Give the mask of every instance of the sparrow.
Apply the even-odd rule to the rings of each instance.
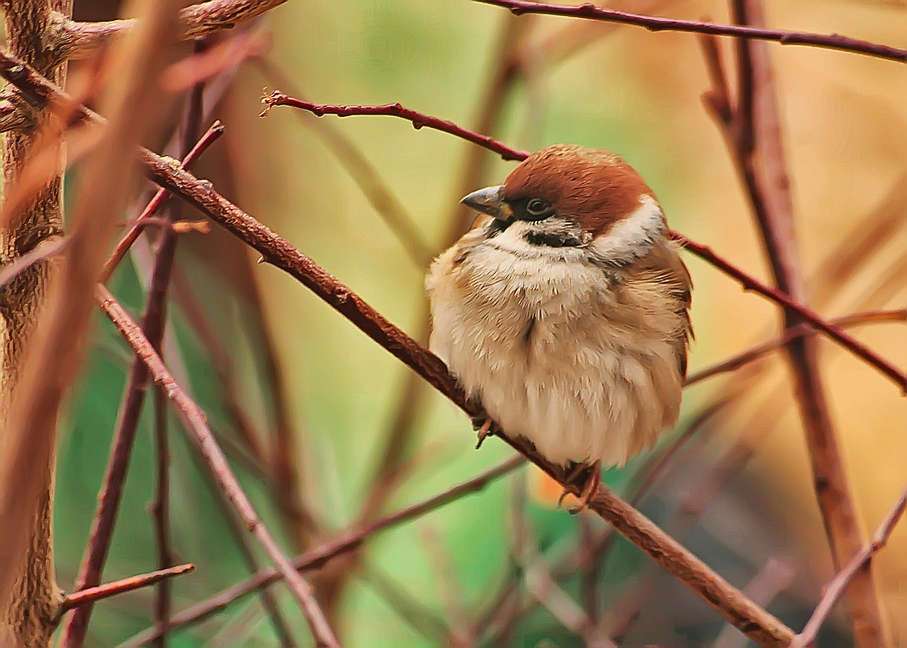
[[[663,430],[673,425],[678,416],[692,330],[690,319],[692,280],[667,229],[665,216],[651,189],[628,163],[610,152],[573,145],[554,145],[530,155],[509,174],[503,184],[471,192],[460,201],[481,214],[478,224],[432,262],[426,281],[432,315],[431,350],[444,360],[467,394],[489,416],[479,429],[480,443],[494,420],[506,434],[526,437],[547,460],[565,468],[568,481],[580,491],[580,511],[598,486],[602,467],[623,466],[628,459],[654,444]]]

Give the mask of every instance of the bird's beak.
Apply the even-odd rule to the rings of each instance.
[[[509,209],[502,199],[502,195],[503,187],[499,185],[484,188],[473,192],[462,198],[460,202],[475,210],[491,216],[497,219],[505,220],[510,217]]]

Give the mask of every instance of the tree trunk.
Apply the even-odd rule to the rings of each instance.
[[[48,645],[60,597],[54,578],[51,539],[51,507],[53,484],[53,465],[46,468],[46,489],[29,533],[28,547],[19,564],[12,591],[1,597],[6,603],[0,614],[0,644],[30,647]],[[0,290],[0,352],[2,371],[0,375],[0,424],[4,430],[20,374],[22,360],[47,292],[52,264],[41,261],[22,273]],[[73,0],[2,0],[9,49],[60,85],[65,81],[66,63],[54,65],[46,46],[52,10],[71,15]],[[5,265],[49,239],[62,235],[62,148],[60,152],[61,173],[42,189],[25,209],[15,215],[14,221],[0,231],[0,263]],[[7,195],[26,162],[38,128],[7,133],[4,145],[3,176]],[[36,115],[31,124],[41,125],[41,115]]]

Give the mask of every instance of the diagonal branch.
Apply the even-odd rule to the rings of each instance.
[[[690,386],[719,374],[736,370],[765,356],[776,350],[783,348],[795,340],[807,336],[815,335],[817,331],[805,323],[801,323],[786,329],[782,335],[774,339],[754,346],[726,360],[704,368],[688,375],[684,382],[685,387]],[[853,314],[830,320],[833,325],[840,328],[846,328],[873,323],[892,322],[907,322],[907,309],[885,311],[873,311]]]
[[[65,596],[61,605],[61,612],[97,602],[106,598],[156,584],[164,581],[169,578],[191,572],[195,569],[195,565],[187,563],[136,576],[131,577],[80,590]]]
[[[482,3],[508,9],[515,15],[532,14],[541,14],[620,23],[644,28],[650,31],[675,31],[778,42],[783,45],[801,45],[838,50],[905,63],[907,59],[907,50],[870,42],[837,34],[825,35],[807,32],[763,28],[744,25],[731,25],[648,16],[598,7],[590,3],[574,6],[526,0],[473,0]]]
[[[191,437],[204,459],[211,467],[219,486],[226,494],[250,533],[254,535],[286,580],[291,591],[299,603],[318,645],[332,648],[340,645],[329,627],[309,585],[298,573],[283,553],[259,517],[239,483],[208,427],[205,415],[173,379],[148,339],[129,315],[116,301],[107,289],[99,285],[96,290],[97,300],[104,311],[147,367],[157,386],[165,391],[169,399],[173,401],[185,425],[192,433]]]
[[[844,592],[848,584],[861,570],[865,569],[876,553],[885,546],[899,520],[907,507],[907,491],[904,491],[876,532],[871,542],[863,547],[832,580],[824,589],[824,595],[801,633],[797,635],[791,643],[789,648],[805,648],[815,641],[819,631],[833,608]]]

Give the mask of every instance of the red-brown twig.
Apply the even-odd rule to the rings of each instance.
[[[907,375],[887,360],[854,338],[828,322],[806,306],[779,290],[771,287],[745,272],[704,245],[697,243],[674,230],[669,234],[688,251],[701,258],[736,280],[745,288],[781,305],[818,329],[887,376],[900,387],[907,394]],[[271,105],[288,105],[318,114],[361,115],[382,115],[401,116],[417,124],[431,126],[467,140],[501,154],[504,159],[521,160],[528,156],[527,152],[513,149],[495,139],[458,126],[447,121],[408,109],[401,108],[400,104],[347,106],[316,104],[294,99],[276,92],[265,100]]]
[[[150,506],[150,511],[155,521],[155,533],[158,555],[158,565],[165,570],[174,562],[170,541],[170,509],[169,502],[170,496],[169,473],[170,460],[166,405],[166,395],[158,388],[155,392],[154,428],[156,475],[156,486],[155,497]],[[169,631],[170,603],[170,593],[167,581],[161,580],[158,589],[155,605],[155,623],[162,635],[159,645],[163,648],[165,645],[163,637]]]
[[[788,329],[779,337],[754,346],[728,359],[687,375],[684,386],[690,386],[719,374],[736,370],[767,355],[772,352],[785,346],[793,340],[805,336],[814,335],[818,332],[811,326],[802,323]],[[907,321],[907,309],[887,311],[874,311],[863,313],[857,313],[830,320],[831,324],[842,329],[871,323],[894,322],[900,322]]]
[[[598,7],[590,3],[574,6],[524,0],[473,0],[477,2],[505,8],[517,15],[528,14],[542,14],[620,23],[641,27],[651,31],[675,31],[778,42],[783,45],[801,45],[845,51],[900,62],[907,62],[907,50],[870,42],[837,34],[824,35],[815,33],[762,28],[740,25],[729,25],[642,15]]]
[[[428,115],[405,107],[398,103],[378,105],[341,105],[319,104],[292,97],[278,91],[275,91],[261,100],[266,106],[260,115],[265,116],[274,106],[290,106],[306,110],[317,116],[322,116],[328,114],[342,117],[360,115],[380,115],[397,117],[409,121],[416,130],[426,127],[445,132],[484,147],[499,154],[504,160],[522,160],[527,156],[527,152],[514,149],[493,138],[462,127],[450,121]]]
[[[521,457],[517,456],[467,481],[452,487],[439,494],[379,519],[361,528],[349,530],[336,538],[302,554],[293,560],[294,567],[301,571],[319,568],[333,558],[358,547],[370,536],[417,518],[470,494],[481,491],[486,485],[523,465],[526,461]],[[174,615],[171,620],[171,627],[183,626],[199,622],[248,594],[277,582],[283,577],[275,569],[267,568],[248,579],[222,591],[212,597]],[[141,646],[155,639],[157,635],[153,627],[126,641],[120,648]]]
[[[672,232],[672,237],[683,245],[684,249],[701,258],[736,280],[747,290],[752,291],[788,309],[846,349],[880,371],[901,388],[902,392],[907,393],[907,376],[894,365],[836,326],[825,320],[808,307],[790,297],[781,291],[759,281],[713,251],[707,246],[696,243],[676,232]]]
[[[187,563],[148,573],[127,578],[80,590],[65,596],[60,607],[60,613],[88,604],[92,604],[100,600],[123,593],[150,586],[163,581],[172,577],[188,573],[195,569],[195,565]]]
[[[127,232],[116,245],[110,257],[104,264],[100,281],[105,284],[129,249],[141,233],[147,224],[147,220],[154,216],[170,196],[165,189],[159,189],[152,198]],[[200,157],[224,132],[224,125],[219,121],[215,121],[180,162],[181,167],[187,167]]]
[[[907,508],[907,490],[905,490],[877,530],[869,544],[865,545],[825,587],[822,598],[803,630],[798,634],[790,644],[789,648],[805,648],[814,642],[821,627],[847,587],[848,584],[858,572],[866,568],[876,553],[884,547],[898,522]]]
[[[286,581],[290,590],[300,605],[318,645],[332,648],[340,645],[326,621],[309,585],[298,573],[280,549],[260,519],[248,498],[242,489],[208,427],[205,415],[174,380],[140,328],[117,302],[107,289],[100,285],[97,288],[97,299],[102,309],[125,338],[136,354],[147,366],[156,384],[165,391],[169,399],[173,402],[204,459],[210,466],[220,488],[226,493],[237,512],[242,518],[249,532],[255,536]]]
[[[412,261],[422,271],[434,258],[435,252],[425,241],[423,236],[415,226],[415,220],[401,201],[390,189],[375,166],[369,161],[356,144],[328,121],[320,120],[309,114],[299,112],[302,121],[313,128],[359,188],[365,197],[398,240]],[[283,87],[297,96],[301,95],[289,75],[270,59],[257,57],[254,61],[271,86]]]

